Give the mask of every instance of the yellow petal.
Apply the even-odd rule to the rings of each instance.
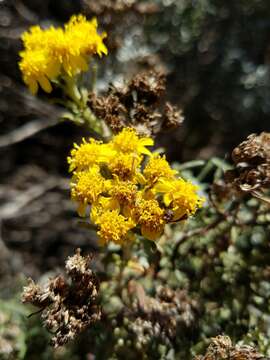
[[[70,64],[68,62],[64,61],[63,64],[64,71],[71,77],[72,75],[72,70]]]
[[[150,138],[144,137],[146,138],[141,138],[140,141],[141,145],[146,146],[153,146],[154,144],[154,140],[151,138]]]
[[[153,241],[157,239],[161,234],[163,230],[162,228],[160,231],[151,231],[150,229],[143,225],[141,228],[141,232],[144,237],[148,239]]]
[[[52,91],[52,87],[49,80],[44,76],[41,76],[38,80],[41,87],[45,92],[50,93]]]
[[[150,156],[152,156],[151,150],[150,152],[147,148],[143,147],[145,146],[141,146],[138,148],[139,152],[139,153]]]
[[[155,186],[155,191],[158,192],[164,193],[168,192],[172,190],[170,184],[167,182],[163,182],[162,181],[158,182]]]
[[[49,70],[48,68],[47,75],[50,79],[55,78],[59,75],[60,71],[60,64],[55,61],[55,62],[50,63]]]
[[[34,95],[36,95],[36,94],[38,90],[38,84],[36,80],[34,80],[28,83],[28,84],[30,92]]]
[[[171,196],[170,194],[164,194],[163,199],[165,206],[169,206],[172,201]]]
[[[98,46],[97,47],[97,52],[100,57],[102,56],[102,54],[108,55],[106,54],[108,54],[108,50],[104,43],[103,42],[99,42]]]
[[[86,61],[82,56],[79,56],[72,59],[72,66],[74,70],[73,72],[76,72],[76,69],[78,69],[82,71],[87,71],[88,69],[88,65]]]
[[[177,208],[175,210],[174,208],[174,212],[173,221],[181,220],[179,219],[183,218],[186,213],[185,209]]]
[[[139,184],[144,185],[146,184],[146,180],[144,176],[142,176],[144,175],[140,173],[136,173],[136,177],[135,175],[136,180]]]
[[[85,217],[86,209],[87,205],[83,203],[79,203],[79,205],[77,209],[77,211],[80,217]]]

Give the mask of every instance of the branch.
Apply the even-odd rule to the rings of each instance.
[[[50,190],[61,185],[66,185],[59,181],[59,178],[50,178],[42,184],[40,184],[33,186],[28,190],[22,193],[17,195],[14,201],[9,202],[0,207],[0,219],[3,220],[9,219],[15,217],[18,213],[20,211],[27,205],[34,200],[40,197],[45,193]]]
[[[43,130],[51,127],[57,124],[59,121],[58,119],[54,119],[48,118],[50,119],[36,119],[14,130],[7,134],[0,136],[0,148],[6,147],[15,144],[24,140]]]

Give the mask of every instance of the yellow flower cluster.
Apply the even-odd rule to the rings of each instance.
[[[107,53],[107,49],[103,42],[106,35],[105,33],[97,34],[97,20],[93,19],[89,22],[82,14],[71,18],[64,28],[59,28],[51,27],[44,30],[37,26],[32,27],[22,35],[22,39],[25,49],[19,53],[21,58],[19,65],[24,81],[32,93],[37,94],[39,84],[42,89],[48,93],[52,91],[51,80],[55,79],[61,75],[72,77],[80,72],[88,70],[88,66],[89,56],[96,54],[100,56]]]
[[[155,144],[150,137],[140,137],[133,128],[125,128],[108,143],[103,143],[90,138],[89,142],[84,139],[81,145],[75,144],[68,161],[73,176],[71,184],[71,198],[78,203],[78,214],[86,217],[86,210],[90,205],[90,218],[97,226],[101,244],[106,244],[111,241],[122,244],[133,239],[135,233],[140,233],[147,239],[154,240],[162,234],[167,223],[183,220],[194,213],[203,204],[203,199],[196,194],[197,187],[191,183],[177,176],[177,172],[171,168],[165,157],[151,152],[147,147]]]

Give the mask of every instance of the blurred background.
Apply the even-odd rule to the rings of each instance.
[[[99,62],[97,89],[101,92],[106,90],[108,84],[127,79],[141,70],[153,69],[165,72],[167,77],[167,99],[184,110],[185,121],[178,130],[158,136],[157,143],[166,148],[169,160],[180,162],[217,156],[228,159],[231,149],[249,134],[269,130],[270,100],[269,64],[270,60],[270,0],[160,0],[146,1],[124,0],[0,0],[0,163],[0,286],[1,296],[8,296],[10,289],[10,279],[20,273],[37,278],[43,273],[63,264],[65,259],[77,247],[89,250],[96,248],[88,230],[79,227],[75,209],[69,198],[67,156],[74,141],[80,141],[81,136],[87,136],[87,131],[74,125],[57,121],[58,109],[48,103],[41,93],[37,99],[31,96],[22,82],[18,66],[18,53],[22,47],[19,35],[34,23],[42,26],[61,25],[73,14],[82,13],[89,17],[97,16],[101,29],[108,33],[107,43],[110,55]]]

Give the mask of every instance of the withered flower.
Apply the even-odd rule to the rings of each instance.
[[[89,266],[91,256],[82,257],[79,248],[75,255],[67,259],[65,268],[69,279],[59,276],[49,280],[45,287],[41,287],[37,285],[30,278],[28,286],[25,287],[22,296],[22,301],[33,305],[39,307],[42,313],[42,319],[45,326],[55,334],[50,341],[55,348],[66,343],[100,319],[101,315],[100,309],[96,302],[98,293],[99,285],[98,279]]]
[[[163,73],[155,71],[149,71],[140,73],[132,78],[126,85],[117,87],[111,86],[108,92],[105,96],[98,96],[91,94],[89,98],[89,106],[96,116],[102,119],[107,123],[114,133],[118,133],[125,127],[133,127],[140,133],[146,135],[155,135],[162,131],[178,127],[183,121],[182,111],[168,102],[164,103],[163,98],[165,94],[165,77]]]
[[[168,102],[166,102],[164,112],[164,120],[163,125],[164,129],[172,129],[177,127],[181,125],[184,120],[183,111],[175,106],[174,106]]]
[[[127,91],[131,95],[134,90],[137,94],[138,102],[142,102],[152,104],[158,101],[165,92],[166,87],[165,86],[165,75],[159,72],[159,73],[152,71],[144,72],[137,75],[130,80]]]
[[[263,355],[259,354],[253,347],[245,345],[239,345],[233,346],[231,339],[227,336],[219,335],[218,337],[212,338],[210,344],[207,349],[205,356],[196,356],[193,360],[260,360],[267,359]]]
[[[232,159],[235,165],[235,169],[226,172],[225,177],[227,184],[230,184],[241,193],[251,193],[258,198],[265,199],[262,192],[270,188],[270,133],[262,132],[260,135],[252,134],[248,136],[248,138],[235,148],[232,153]]]
[[[160,286],[158,289],[155,297],[151,297],[145,294],[142,286],[132,281],[129,285],[129,292],[134,293],[134,299],[132,305],[133,315],[136,320],[135,325],[149,323],[152,329],[159,329],[159,332],[155,334],[163,338],[174,339],[177,334],[177,330],[186,331],[190,328],[195,326],[196,315],[199,310],[199,306],[197,300],[190,298],[185,290],[173,290],[167,287]],[[138,325],[134,327],[137,329]]]

